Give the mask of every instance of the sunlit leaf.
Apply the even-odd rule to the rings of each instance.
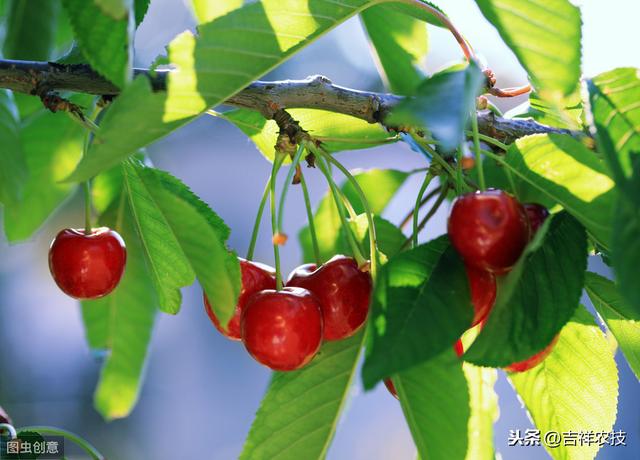
[[[120,20],[125,19],[131,6],[131,0],[93,0],[95,4],[99,7],[102,13],[116,20]]]
[[[584,308],[580,307],[569,323],[563,328],[559,339],[552,352],[542,363],[530,370],[522,373],[511,373],[509,377],[520,397],[524,403],[535,425],[541,432],[541,440],[550,430],[564,435],[559,446],[546,449],[553,459],[561,460],[593,459],[600,448],[599,442],[583,443],[577,442],[574,447],[565,433],[570,431],[585,433],[610,433],[616,419],[618,388],[618,374],[614,360],[604,335]]]
[[[539,235],[512,270],[501,280],[495,304],[481,332],[464,356],[465,360],[481,366],[502,367],[526,359],[545,348],[573,315],[578,305],[584,281],[587,255],[586,235],[581,225],[565,211],[552,217],[546,235]]]
[[[451,348],[456,340],[471,324],[473,313],[466,274],[463,263],[453,248],[449,244],[445,236],[392,257],[380,271],[375,289],[370,320],[371,324],[366,356],[362,371],[363,382],[366,388],[371,388],[380,380],[429,360]]]
[[[374,124],[346,115],[313,109],[289,109],[289,114],[311,135],[322,143],[323,147],[330,153],[342,151],[369,148],[396,141],[398,139],[389,133],[379,124]],[[243,132],[252,139],[258,149],[269,161],[273,161],[279,129],[275,121],[266,119],[257,112],[244,109],[236,109],[220,115],[234,124]]]
[[[602,247],[607,248],[611,241],[611,221],[614,209],[615,197],[614,182],[608,175],[606,167],[591,150],[569,136],[554,134],[542,134],[529,136],[519,139],[510,147],[506,157],[506,164],[515,176],[525,181],[562,206],[585,226],[591,235]]]
[[[595,273],[586,272],[585,289],[597,311],[615,337],[626,359],[636,376],[640,379],[640,310],[629,305],[622,297],[613,282]]]
[[[605,154],[611,168],[614,173],[619,167],[626,178],[631,175],[633,169],[634,155],[637,162],[640,158],[640,94],[640,69],[632,68],[620,68],[599,75],[588,82],[590,101],[599,147]]]
[[[528,73],[536,89],[544,99],[560,103],[564,97],[574,92],[581,74],[581,30],[582,24],[580,10],[568,0],[475,0],[484,15],[496,28],[505,42],[511,49]]]
[[[210,22],[216,18],[224,15],[233,10],[242,6],[244,0],[227,0],[223,1],[201,0],[191,0],[191,1],[195,16],[199,24]]]
[[[370,8],[361,13],[361,18],[370,40],[370,44],[380,72],[384,79],[387,87],[394,93],[408,95],[413,94],[416,88],[424,78],[424,73],[420,68],[424,63],[428,50],[428,38],[426,24],[407,15],[394,10],[391,5],[378,5]]]

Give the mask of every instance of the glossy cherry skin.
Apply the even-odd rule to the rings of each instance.
[[[322,342],[322,316],[319,303],[313,294],[302,288],[287,287],[279,291],[271,290],[263,290],[251,296],[242,313],[241,320],[241,331],[242,339],[247,350],[258,362],[274,370],[281,371],[289,371],[301,368],[311,361],[319,349]]]
[[[506,272],[515,264],[529,240],[529,225],[526,212],[521,204],[512,196],[501,190],[488,190],[463,195],[457,198],[453,205],[448,224],[448,233],[452,244],[467,264],[485,270],[500,274]]]
[[[504,368],[509,372],[524,372],[537,366],[551,353],[559,338],[558,334],[551,342],[548,346],[538,353],[534,355],[529,358],[519,362],[514,363]]]
[[[485,270],[482,270],[469,265],[465,266],[470,286],[471,299],[474,310],[474,315],[472,325],[473,327],[486,319],[495,301],[496,295],[496,280],[494,274]]]
[[[535,203],[527,203],[523,205],[527,215],[529,221],[531,233],[531,238],[532,238],[548,217],[550,212],[543,206],[539,204]]]
[[[251,296],[257,292],[267,289],[276,289],[275,270],[269,266],[255,262],[240,259],[241,281],[241,289],[236,307],[233,315],[226,328],[222,328],[218,319],[213,311],[204,291],[203,294],[205,310],[214,325],[223,335],[232,340],[241,340],[240,322],[242,311]]]
[[[58,233],[51,244],[49,252],[49,268],[54,280],[61,290],[68,295],[77,299],[95,299],[105,296],[115,289],[123,275],[126,263],[126,250],[125,243],[117,232],[106,227],[92,229],[90,235],[85,235],[85,229],[64,229]]]
[[[313,263],[300,266],[291,273],[287,282],[287,286],[302,287],[312,292],[318,299],[321,305],[324,323],[324,339],[329,341],[343,339],[355,334],[364,323],[368,315],[372,284],[371,275],[367,272],[361,271],[353,258],[337,255],[318,268]]]

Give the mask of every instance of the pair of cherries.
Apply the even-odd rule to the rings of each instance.
[[[49,251],[49,268],[54,280],[61,290],[71,297],[82,300],[96,299],[105,296],[113,291],[119,283],[125,270],[127,252],[124,241],[117,232],[106,227],[94,228],[87,232],[83,229],[62,229],[52,241]]]
[[[533,203],[522,204],[512,196],[501,190],[489,190],[461,195],[454,202],[448,223],[448,233],[452,244],[463,258],[470,287],[471,299],[474,310],[474,316],[471,327],[484,323],[492,308],[496,297],[496,275],[502,275],[508,272],[518,260],[527,244],[548,216],[548,210],[543,206]],[[511,372],[523,372],[536,366],[546,358],[557,341],[557,336],[544,350],[525,360],[508,365],[505,369]],[[460,358],[465,352],[461,340],[457,340],[453,347]],[[397,398],[397,392],[390,378],[383,381],[391,394]]]
[[[530,241],[549,215],[548,210],[542,205],[535,203],[522,204],[513,196],[501,190],[490,189],[460,196],[454,202],[448,223],[448,233],[452,244],[464,260],[470,284],[472,301],[475,314],[472,326],[483,323],[491,310],[496,294],[495,275],[503,275],[513,267]],[[508,365],[505,369],[511,372],[522,372],[537,366],[551,351],[557,341],[557,337],[545,349],[525,360]]]
[[[361,271],[354,259],[343,256],[336,256],[318,268],[315,264],[305,264],[295,269],[290,275],[283,289],[277,291],[274,270],[266,265],[240,259],[242,285],[240,295],[233,315],[226,328],[222,328],[205,294],[204,299],[206,312],[217,329],[224,335],[233,340],[242,340],[248,352],[260,363],[274,370],[289,371],[298,369],[309,363],[318,351],[323,340],[340,340],[351,336],[357,332],[364,323],[368,313],[372,282],[368,272]]]

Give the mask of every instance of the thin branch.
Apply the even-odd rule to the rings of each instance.
[[[224,104],[258,111],[270,120],[284,108],[307,108],[320,109],[353,116],[371,123],[380,123],[390,129],[397,128],[386,123],[386,118],[394,107],[405,98],[397,95],[355,90],[336,85],[324,76],[311,76],[304,80],[256,81],[226,100]],[[23,93],[40,96],[52,91],[66,91],[116,97],[119,92],[118,88],[84,64],[59,64],[47,62],[0,60],[0,87]],[[578,139],[588,138],[583,132],[560,129],[540,124],[531,119],[506,119],[495,115],[489,111],[478,111],[478,121],[480,133],[497,139],[506,144],[526,135],[540,133],[559,133],[568,134]],[[134,69],[134,74],[148,77],[155,92],[166,90],[166,79],[171,70],[158,70]]]

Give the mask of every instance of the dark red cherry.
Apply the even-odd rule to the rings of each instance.
[[[494,303],[496,296],[496,280],[494,274],[490,272],[476,268],[470,265],[465,264],[467,276],[470,284],[470,288],[471,298],[474,310],[474,315],[472,325],[473,327],[486,319]]]
[[[549,212],[546,207],[536,203],[527,203],[523,205],[527,215],[529,221],[531,232],[531,239],[537,231],[542,225],[549,215]]]
[[[337,255],[317,269],[314,264],[307,264],[299,267],[291,273],[287,282],[287,286],[302,287],[312,292],[318,299],[321,305],[324,323],[324,340],[339,340],[354,335],[367,318],[372,287],[372,281],[369,273],[360,270],[356,262],[353,258]]]
[[[448,224],[448,233],[452,244],[467,264],[496,273],[505,273],[515,264],[529,240],[529,226],[526,212],[521,204],[512,196],[501,190],[489,190],[462,195],[457,198],[453,205]]]
[[[237,304],[233,315],[226,328],[222,328],[218,319],[213,311],[204,291],[203,294],[205,310],[215,327],[225,336],[233,340],[241,340],[240,322],[242,311],[251,296],[255,293],[262,290],[276,288],[275,270],[271,267],[260,263],[240,259],[241,281],[241,289]]]
[[[59,232],[52,242],[49,251],[49,267],[53,278],[61,290],[70,296],[79,299],[94,299],[102,297],[113,291],[118,284],[124,272],[126,261],[126,250],[125,243],[117,232],[105,227],[91,229],[90,234],[86,235],[84,229],[65,229]]]
[[[548,346],[538,353],[534,355],[529,358],[519,362],[514,363],[506,367],[505,366],[505,370],[511,372],[524,372],[537,366],[551,353],[559,338],[559,335],[557,335]]]
[[[287,287],[279,291],[271,290],[263,290],[251,296],[242,313],[241,320],[241,329],[242,339],[247,350],[258,362],[274,370],[287,371],[298,369],[309,363],[319,349],[322,341],[322,316],[319,304],[315,296],[305,289],[292,287]]]
[[[397,393],[395,386],[390,378],[384,380],[384,383],[389,393],[397,399],[399,399]]]

